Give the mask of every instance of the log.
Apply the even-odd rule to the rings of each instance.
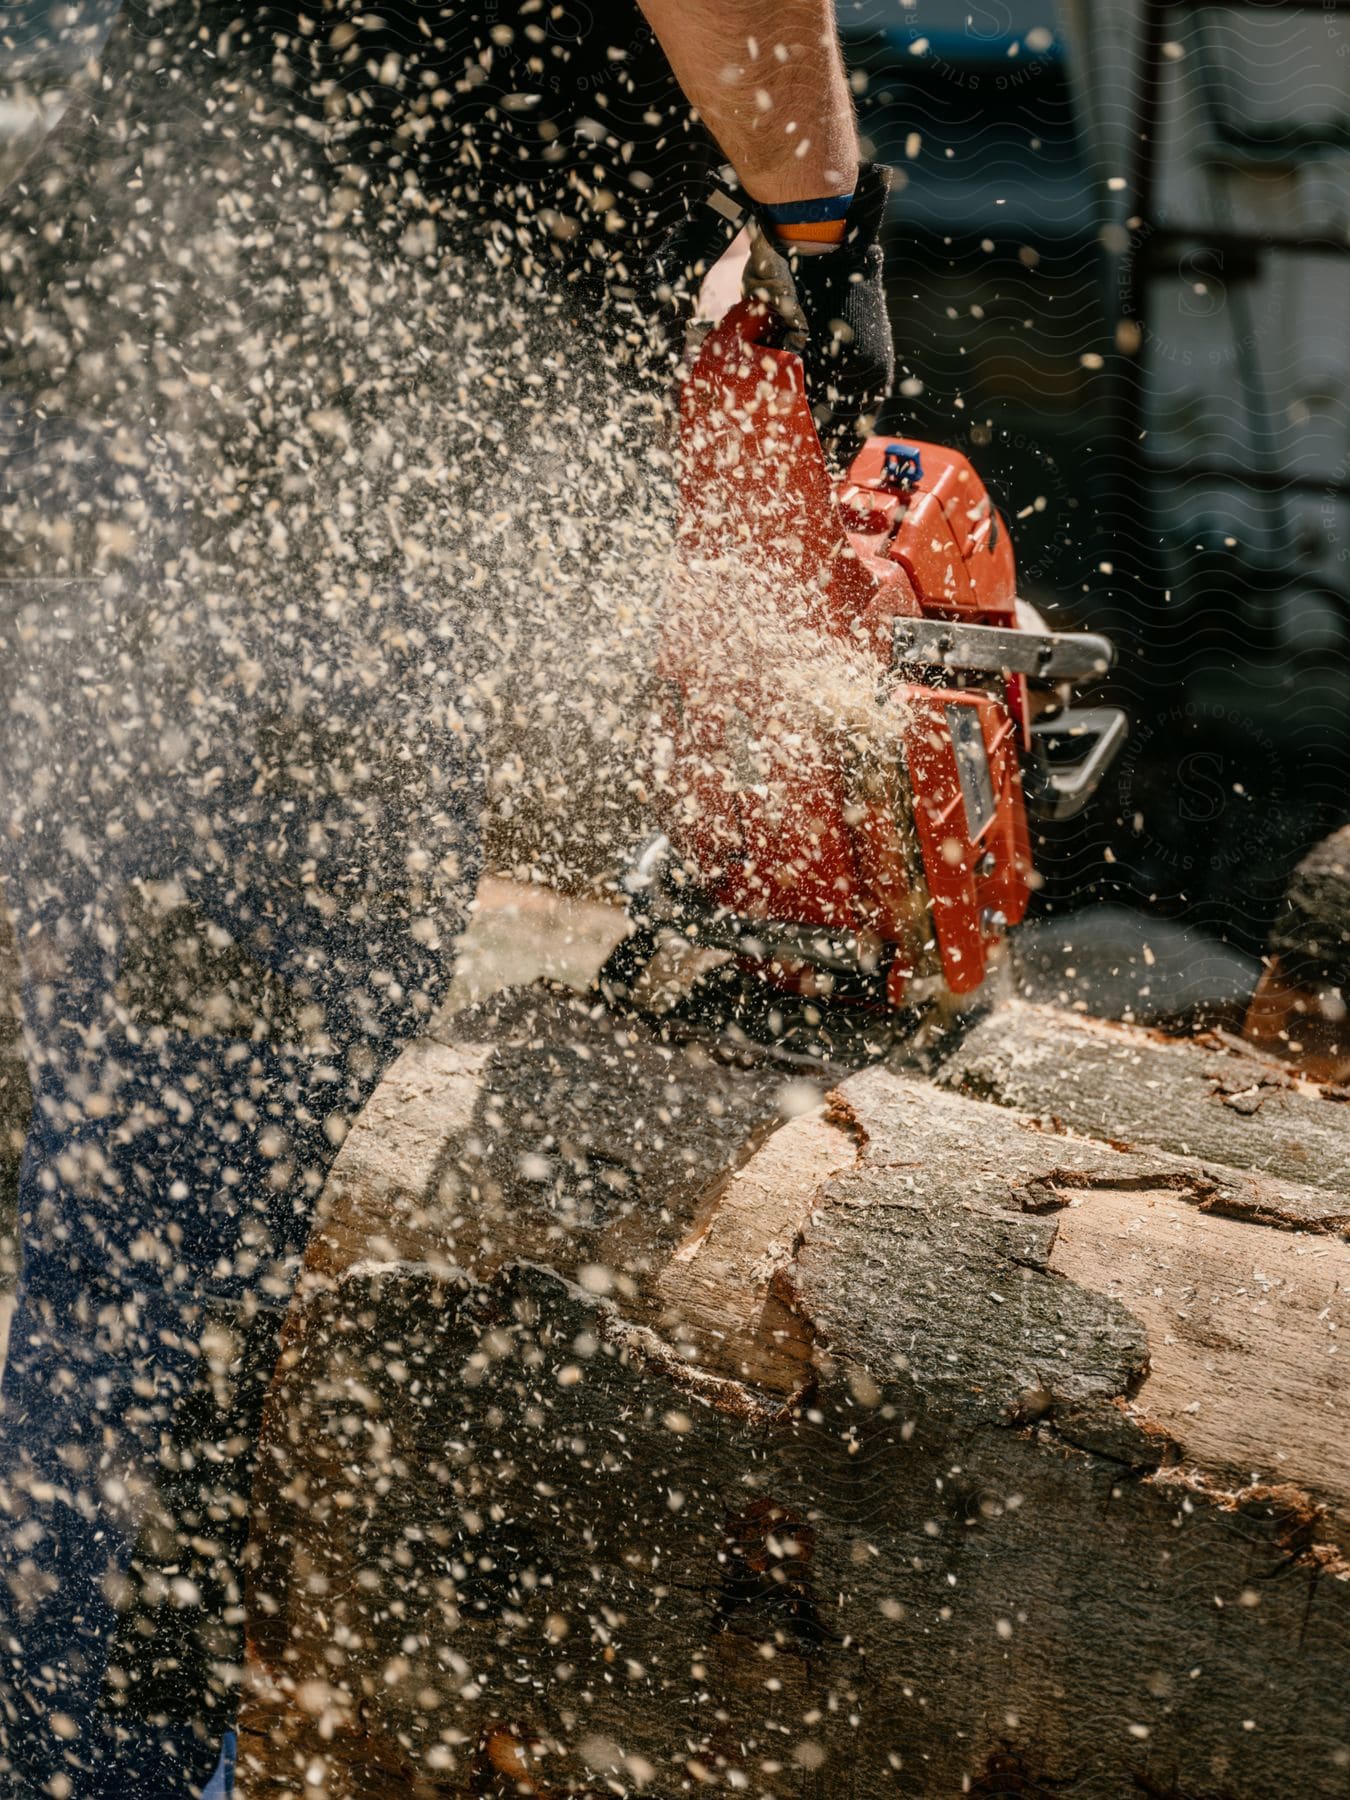
[[[1294,871],[1284,904],[1271,930],[1271,952],[1282,960],[1291,978],[1343,988],[1350,987],[1350,825],[1346,825],[1313,847]]]
[[[716,1785],[756,1796],[853,1797],[1032,1792],[1224,1796],[1343,1795],[1350,1761],[1342,1697],[1350,1668],[1349,1483],[1339,1340],[1350,1273],[1344,1191],[1280,1148],[1277,1109],[1294,1100],[1301,1138],[1344,1158],[1350,1114],[1312,1088],[1260,1087],[1269,1066],[1244,1053],[1022,1008],[981,1024],[939,1083],[874,1066],[821,1090],[538,988],[462,1016],[405,1057],[340,1154],[271,1398],[250,1553],[249,1664],[240,1730],[245,1796],[677,1795]],[[1161,1103],[1111,1142],[1064,1115],[1059,1087],[1080,1107],[1152,1057],[1210,1133],[1197,1152]],[[994,1062],[1000,1022],[1019,1043],[1060,1046],[1031,1109],[959,1089]],[[1230,1055],[1267,1097],[1251,1112],[1209,1097],[1207,1068]]]
[[[1326,1222],[1350,1223],[1350,1119],[1325,1096],[1320,1085],[1260,1055],[1238,1039],[1217,1032],[1184,1039],[1015,1002],[976,1024],[946,1063],[940,1078],[944,1085],[1034,1115],[1047,1129],[1073,1132],[1129,1146],[1150,1145],[1182,1155],[1292,1181],[1323,1192],[1319,1215]]]
[[[646,1294],[649,1268],[664,1264],[686,1233],[708,1175],[734,1166],[781,1117],[779,1096],[802,1087],[769,1067],[727,1065],[698,1043],[675,1044],[636,1020],[615,1019],[585,996],[542,982],[456,1013],[400,1056],[356,1124],[330,1174],[306,1259],[309,1276],[335,1276],[361,1260],[414,1261],[489,1275],[510,1259],[556,1260],[572,1273],[605,1256]]]
[[[1271,931],[1271,954],[1244,1021],[1244,1036],[1265,1053],[1283,1056],[1315,1079],[1336,1083],[1350,1082],[1350,1018],[1346,996],[1350,988],[1350,825],[1317,844],[1295,869],[1283,906]]]

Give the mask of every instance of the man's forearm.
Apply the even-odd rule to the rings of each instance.
[[[833,5],[827,0],[639,0],[685,94],[701,116],[748,192],[759,202],[774,204],[850,192],[858,174],[858,144],[852,102],[840,55]]]

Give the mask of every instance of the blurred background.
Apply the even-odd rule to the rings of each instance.
[[[846,0],[839,12],[866,133],[902,176],[893,200],[893,317],[909,376],[898,399],[916,434],[954,439],[966,447],[1012,519],[1024,590],[1056,620],[1108,629],[1119,648],[1115,695],[1133,714],[1132,738],[1099,800],[1046,846],[1041,916],[1104,903],[1186,928],[1185,938],[1153,929],[1219,992],[1245,980],[1245,960],[1260,954],[1294,862],[1350,814],[1350,393],[1350,9],[1334,3],[1193,4],[1026,0]]]
[[[1042,847],[1038,920],[1023,951],[1063,981],[1069,943],[1095,947],[1093,1005],[1113,1010],[1100,986],[1123,955],[1135,972],[1145,936],[1192,998],[1239,999],[1251,986],[1293,864],[1350,812],[1350,7],[1333,0],[1209,5],[1180,0],[840,0],[839,19],[868,149],[897,170],[890,215],[891,304],[903,374],[884,424],[958,445],[971,456],[1013,524],[1023,590],[1054,622],[1109,630],[1121,652],[1110,695],[1131,711],[1133,735],[1098,800]],[[0,15],[0,176],[61,108],[64,91],[102,32],[109,0],[27,0]],[[590,31],[597,92],[604,83],[604,27],[580,4],[551,12],[548,29],[575,61]]]

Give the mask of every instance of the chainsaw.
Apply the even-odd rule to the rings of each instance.
[[[968,1010],[997,962],[1005,934],[1023,918],[1034,884],[1028,813],[1062,819],[1083,807],[1127,733],[1120,709],[1071,705],[1070,684],[1105,674],[1114,657],[1107,637],[1051,631],[1018,595],[1010,533],[968,459],[936,444],[870,437],[841,478],[831,473],[811,414],[800,357],[782,346],[781,321],[763,302],[741,299],[707,334],[683,377],[679,406],[678,574],[666,603],[657,662],[662,746],[651,797],[658,830],[629,855],[621,877],[631,928],[599,974],[601,992],[631,1004],[661,944],[675,938],[769,995],[770,1032],[782,1036],[788,1001],[851,1006],[909,1032]]]

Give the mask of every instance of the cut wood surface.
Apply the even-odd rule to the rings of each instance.
[[[623,1272],[632,1296],[655,1323],[654,1275],[693,1227],[699,1197],[710,1180],[739,1161],[756,1139],[781,1120],[780,1095],[797,1089],[775,1070],[727,1068],[699,1045],[667,1044],[638,1022],[617,1021],[589,999],[543,983],[461,1012],[401,1056],[356,1124],[330,1176],[306,1264],[310,1276],[339,1273],[356,1261],[410,1259],[488,1274],[513,1258],[554,1262],[571,1276],[595,1262]]]
[[[1237,1483],[1281,1479],[1293,1465],[1344,1525],[1350,1518],[1350,1448],[1340,1335],[1350,1326],[1350,1245],[1322,1229],[1296,1235],[1261,1224],[1263,1217],[1314,1209],[1317,1196],[1275,1184],[1245,1220],[1209,1213],[1212,1180],[1244,1185],[1236,1171],[1198,1173],[1174,1155],[1047,1137],[1018,1117],[871,1070],[845,1082],[839,1092],[867,1139],[859,1166],[828,1187],[829,1208],[807,1236],[792,1278],[818,1331],[875,1365],[908,1326],[913,1344],[903,1350],[911,1380],[928,1395],[955,1395],[995,1419],[1090,1409],[1129,1396],[1141,1417],[1176,1439],[1179,1455]],[[810,1288],[815,1259],[828,1239],[835,1296],[844,1296],[848,1318],[834,1322],[830,1299]],[[844,1239],[856,1240],[857,1279],[837,1283],[837,1251]],[[876,1147],[907,1143],[921,1152],[913,1169],[891,1164]],[[1047,1285],[1028,1281],[1031,1270],[1070,1278]]]
[[[739,1067],[555,990],[534,988],[459,1016],[405,1055],[352,1133],[335,1168],[272,1398],[256,1507],[241,1775],[244,1796],[679,1795],[709,1786],[797,1800],[1038,1792],[1232,1799],[1350,1792],[1350,1593],[1343,1556],[1350,1505],[1341,1350],[1350,1269],[1345,1188],[1325,1173],[1350,1138],[1350,1110],[1243,1053],[1018,1006],[993,1015],[958,1049],[940,1084],[874,1066],[821,1093],[766,1066]],[[1127,1068],[1164,1083],[1159,1103],[1098,1134]],[[997,1055],[1000,1030],[1015,1045],[1016,1095]]]
[[[1350,1519],[1350,1426],[1346,1359],[1350,1352],[1350,1252],[1342,1242],[1272,1232],[1214,1214],[1196,1216],[1176,1190],[1095,1184],[1084,1192],[1068,1191],[1047,1266],[1073,1283],[1119,1301],[1147,1330],[1149,1370],[1133,1395],[1138,1407],[1182,1444],[1187,1460],[1239,1482],[1297,1478],[1334,1510],[1339,1542]]]

